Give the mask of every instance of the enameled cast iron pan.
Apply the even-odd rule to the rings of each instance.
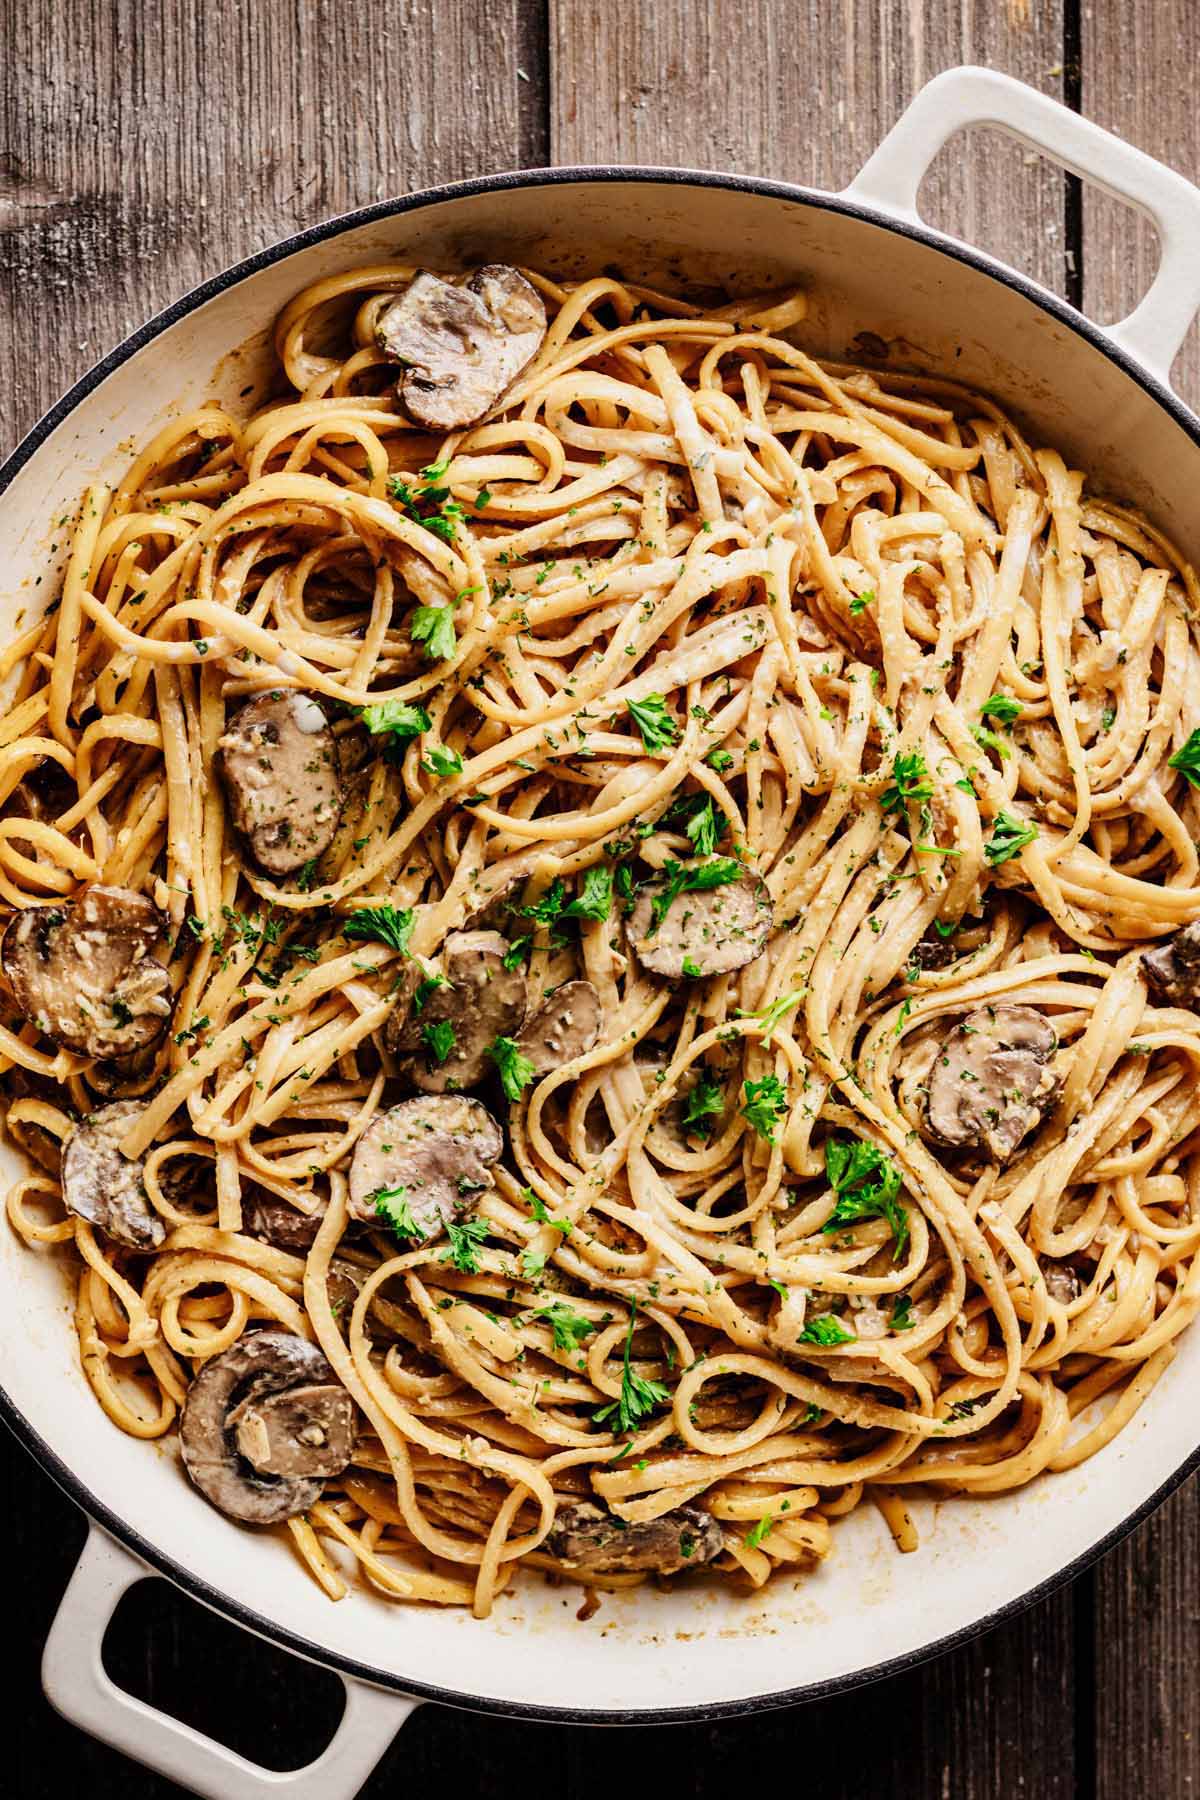
[[[72,1721],[201,1795],[349,1800],[414,1705],[427,1698],[488,1712],[584,1722],[664,1722],[774,1707],[868,1681],[961,1640],[1069,1578],[1140,1520],[1200,1461],[1200,1331],[1196,1331],[1129,1427],[1093,1461],[1005,1498],[917,1505],[921,1552],[901,1558],[870,1507],[839,1525],[831,1558],[812,1578],[752,1596],[690,1585],[668,1595],[652,1587],[609,1597],[592,1624],[577,1623],[578,1593],[528,1580],[483,1624],[458,1611],[398,1606],[361,1591],[335,1606],[307,1579],[284,1544],[237,1527],[208,1506],[181,1474],[173,1441],[157,1448],[122,1436],[98,1408],[80,1372],[63,1268],[0,1231],[0,1311],[6,1322],[0,1412],[35,1458],[89,1514],[94,1526],[45,1649],[46,1693]],[[801,279],[812,295],[805,345],[839,355],[866,331],[886,343],[893,364],[947,373],[997,394],[1035,434],[1162,522],[1194,557],[1200,545],[1192,514],[1200,480],[1200,421],[1170,392],[1170,362],[1200,302],[1200,192],[1171,172],[1032,90],[986,70],[955,69],[927,86],[851,187],[839,196],[739,177],[660,170],[584,168],[495,176],[372,207],[299,234],[196,289],[121,345],[59,402],[0,471],[0,630],[8,629],[54,563],[49,527],[91,478],[122,468],[121,441],[147,439],[172,413],[214,395],[231,403],[266,371],[269,325],[294,292],[328,273],[388,257],[445,267],[499,259],[578,274],[616,265],[625,275],[749,291]],[[245,1627],[343,1673],[347,1715],[324,1757],[291,1775],[265,1772],[114,1688],[100,1666],[100,1640],[118,1596],[150,1566]],[[915,206],[921,175],[953,132],[982,123],[1003,128],[1149,214],[1163,242],[1160,269],[1145,299],[1121,325],[1103,331],[1029,280],[921,224]],[[20,1159],[1,1147],[0,1180],[15,1178]]]

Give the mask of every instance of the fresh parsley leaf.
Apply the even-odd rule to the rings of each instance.
[[[413,489],[402,475],[390,476],[388,485],[391,494],[408,516],[450,545],[455,544],[457,522],[464,517],[461,504],[451,499],[449,487],[438,485],[447,471],[448,463],[427,466],[420,471],[421,486]]]
[[[715,748],[706,755],[705,762],[717,772],[722,773],[732,768],[735,762],[733,754],[723,748]]]
[[[1021,715],[1024,709],[1021,702],[1010,696],[999,694],[994,694],[983,702],[980,708],[980,717],[994,719],[1003,724],[1009,724]]]
[[[910,1330],[914,1328],[916,1321],[911,1315],[912,1300],[908,1294],[900,1294],[895,1299],[890,1320],[892,1330],[902,1332]]]
[[[565,888],[561,879],[556,878],[538,901],[517,908],[521,916],[531,918],[540,923],[547,926],[551,925],[563,911],[565,900]]]
[[[440,988],[450,985],[446,976],[436,973],[420,981],[414,993],[411,1008],[412,1013],[419,1017],[432,994]]]
[[[1200,788],[1200,729],[1192,731],[1183,746],[1168,759],[1168,766],[1179,770],[1192,787]]]
[[[672,905],[681,893],[692,891],[707,891],[738,880],[744,872],[741,864],[732,858],[715,858],[706,862],[685,865],[668,858],[662,872],[665,879],[655,892],[652,902],[648,936],[655,936]]]
[[[855,616],[860,615],[867,607],[873,603],[876,597],[874,590],[868,590],[851,598],[849,609],[851,614]]]
[[[765,1027],[762,1040],[763,1044],[769,1044],[775,1028],[804,998],[804,990],[795,990],[776,999],[757,1011],[738,1015],[760,1021]]]
[[[539,1282],[545,1268],[546,1258],[544,1254],[530,1250],[526,1250],[521,1253],[520,1260],[521,1271],[524,1279],[535,1284]]]
[[[376,1214],[388,1224],[397,1237],[413,1240],[423,1240],[426,1234],[414,1218],[407,1197],[407,1190],[403,1185],[392,1188],[381,1188],[372,1195]]]
[[[775,1521],[773,1515],[767,1515],[758,1521],[745,1536],[744,1541],[746,1548],[757,1549],[770,1532]]]
[[[613,880],[612,869],[607,864],[595,864],[585,871],[582,889],[578,897],[572,900],[563,910],[563,916],[585,918],[600,921],[608,920],[611,908]]]
[[[723,815],[718,815],[710,796],[705,796],[702,804],[693,814],[686,826],[686,832],[693,845],[695,853],[708,856],[715,852],[718,843],[727,828],[727,821]]]
[[[702,1071],[697,1081],[688,1093],[683,1118],[684,1129],[706,1138],[711,1131],[710,1118],[722,1116],[725,1108],[725,1098],[721,1085],[706,1072]]]
[[[502,958],[504,968],[508,971],[516,970],[527,960],[532,942],[532,935],[526,934],[512,940]]]
[[[461,756],[459,752],[434,745],[422,759],[421,766],[426,772],[439,777],[446,778],[461,772],[463,766]]]
[[[523,1091],[535,1078],[534,1064],[521,1052],[513,1039],[499,1034],[489,1047],[488,1054],[497,1068],[505,1095],[512,1102],[519,1101]]]
[[[647,1380],[634,1373],[631,1367],[631,1355],[637,1308],[636,1302],[631,1302],[630,1320],[625,1345],[620,1397],[594,1412],[592,1418],[595,1423],[602,1424],[616,1416],[616,1429],[622,1432],[630,1432],[658,1406],[667,1405],[671,1400],[670,1391],[661,1384]]]
[[[769,1073],[759,1081],[744,1081],[745,1102],[741,1109],[742,1114],[760,1137],[770,1144],[775,1144],[775,1127],[787,1109],[787,1092],[778,1076]]]
[[[407,955],[409,942],[415,923],[415,912],[411,909],[397,909],[389,903],[378,907],[364,907],[357,910],[346,919],[343,928],[343,935],[346,939],[379,941]]]
[[[678,739],[679,727],[667,708],[664,697],[660,694],[650,694],[643,700],[626,700],[627,711],[639,730],[645,751],[652,753],[668,748]]]
[[[1116,710],[1113,706],[1109,705],[1103,709],[1101,717],[1101,730],[1107,734],[1111,730],[1116,718]]]
[[[410,636],[413,643],[423,646],[426,656],[432,660],[447,660],[453,656],[458,643],[452,609],[446,606],[421,605],[415,609],[410,619]]]
[[[1014,817],[1005,811],[1001,811],[996,815],[992,837],[985,846],[985,859],[993,866],[998,866],[1019,854],[1022,849],[1037,840],[1038,834],[1036,825]]]
[[[1003,762],[1011,757],[1011,748],[998,734],[982,724],[973,724],[970,728],[971,735],[981,747],[993,750]]]
[[[395,742],[403,742],[431,729],[431,718],[423,707],[402,700],[391,699],[359,708],[359,715],[373,735],[388,734]]]
[[[446,1019],[421,1027],[421,1038],[426,1048],[430,1066],[439,1066],[444,1065],[456,1043],[456,1035],[453,1021]]]
[[[474,1216],[459,1223],[451,1221],[447,1227],[450,1248],[441,1258],[441,1262],[448,1262],[463,1273],[470,1274],[478,1273],[481,1268],[476,1253],[489,1234],[489,1221]]]
[[[548,1306],[538,1309],[537,1316],[551,1325],[555,1347],[570,1352],[577,1350],[585,1337],[595,1332],[596,1326],[592,1320],[577,1312],[566,1301],[555,1301]]]
[[[874,1144],[855,1138],[829,1138],[825,1146],[826,1175],[837,1197],[834,1211],[822,1229],[827,1234],[862,1220],[883,1217],[892,1231],[894,1243],[893,1259],[900,1260],[908,1240],[909,1228],[907,1213],[898,1200],[902,1175],[893,1160],[882,1153]]]
[[[825,1347],[832,1347],[855,1341],[854,1334],[847,1331],[838,1318],[832,1314],[818,1316],[807,1321],[799,1336],[798,1342],[815,1344]]]
[[[684,976],[693,979],[704,978],[704,972],[698,963],[690,955],[685,955],[682,961],[682,972]]]
[[[926,803],[932,796],[933,788],[923,754],[919,750],[895,755],[892,767],[893,782],[880,796],[880,806],[885,813],[904,810],[909,804]]]

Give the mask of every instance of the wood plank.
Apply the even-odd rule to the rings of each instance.
[[[550,0],[552,92],[551,149],[557,162],[607,161],[731,169],[835,190],[848,182],[919,87],[945,67],[966,62],[987,63],[1061,98],[1063,82],[1063,0],[1010,0],[980,7],[955,0],[849,1],[835,9],[824,0],[749,0],[694,7],[685,0],[630,0],[624,5],[582,9],[571,0]],[[930,221],[992,251],[1061,292],[1069,274],[1061,173],[991,133],[942,153],[921,199]]]
[[[1095,1571],[1095,1661],[1089,1684],[1095,1694],[1098,1800],[1122,1800],[1134,1793],[1181,1797],[1200,1790],[1200,1693],[1192,1676],[1200,1585],[1200,1492],[1193,1481]],[[1200,48],[1200,19],[1191,0],[1149,0],[1132,7],[1115,0],[1089,0],[1081,19],[1080,98],[1084,114],[1196,181],[1200,181],[1200,128],[1187,75]],[[1126,314],[1145,291],[1159,260],[1154,234],[1146,220],[1094,189],[1085,187],[1083,203],[1084,306],[1092,317],[1109,322]],[[1175,385],[1191,406],[1200,405],[1200,331],[1194,326],[1174,367]]]
[[[1200,1791],[1200,1700],[1194,1675],[1200,1605],[1200,1494],[1193,1480],[1096,1569],[1095,1581],[1095,1629],[1093,1670],[1080,1672],[1095,1696],[1096,1800],[1126,1800],[1130,1794],[1155,1795],[1181,1800]]]
[[[66,385],[145,318],[219,268],[313,221],[426,184],[545,160],[544,58],[536,0],[361,0],[349,7],[318,0],[294,7],[208,7],[195,0],[163,0],[150,19],[139,0],[33,0],[3,9],[7,81],[0,86],[0,390],[5,396],[3,434],[13,443]]]
[[[1131,7],[1126,0],[1090,0],[1082,15],[1080,87],[1082,111],[1088,116],[1194,181],[1200,182],[1200,124],[1189,74],[1200,54],[1200,14],[1192,0],[1145,0]],[[1145,291],[1159,261],[1154,229],[1136,213],[1090,187],[1084,192],[1085,310],[1102,322],[1124,317]],[[1192,407],[1200,406],[1200,328],[1193,326],[1175,368],[1175,386]]]
[[[786,8],[767,0],[694,8],[682,0],[635,0],[582,13],[570,0],[551,0],[551,149],[556,162],[605,160],[736,169],[833,189],[845,185],[921,84],[946,66],[973,61],[1004,69],[1060,98],[1063,90],[1063,13],[1060,5],[961,6],[951,0],[885,6],[854,0],[835,10],[820,0],[799,0]],[[925,1669],[858,1695],[745,1725],[712,1728],[690,1764],[699,1793],[726,1791],[731,1781],[793,1765],[806,1790],[834,1800],[919,1794],[973,1800],[1026,1792],[1051,1799],[1074,1795],[1074,1601],[1068,1593]],[[981,132],[943,152],[922,192],[922,207],[931,222],[981,244],[1063,293],[1073,276],[1066,234],[1066,188],[1060,172],[1005,140]]]

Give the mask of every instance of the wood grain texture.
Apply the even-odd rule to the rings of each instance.
[[[1079,90],[1083,113],[1194,181],[1200,181],[1200,117],[1195,104],[1192,78],[1200,52],[1200,10],[1193,0],[1144,0],[1133,6],[1126,0],[1089,0],[1083,10]],[[1083,237],[1085,252],[1084,305],[1090,315],[1105,323],[1126,315],[1145,291],[1159,262],[1154,231],[1146,219],[1091,187],[1084,192]],[[1175,386],[1192,407],[1200,407],[1200,328],[1193,326],[1175,368]]]
[[[586,9],[569,0],[550,0],[551,148],[556,162],[611,161],[729,169],[834,189],[845,186],[921,85],[942,69],[966,62],[987,63],[1062,97],[1063,0],[841,0],[758,0],[697,6],[686,0],[638,0]],[[968,144],[948,145],[925,186],[921,203],[930,222],[969,238],[1062,292],[1069,276],[1061,173],[992,134],[979,133]]]
[[[158,0],[0,0],[0,451],[118,337],[205,275],[304,224],[394,192],[508,166],[602,159],[731,168],[831,187],[844,186],[924,79],[958,61],[984,62],[1083,105],[1090,114],[1195,177],[1200,173],[1200,127],[1188,100],[1199,27],[1190,0],[908,0],[487,0],[264,0]],[[507,1797],[527,1787],[584,1800],[639,1786],[711,1800],[784,1785],[811,1800],[1114,1800],[1188,1797],[1200,1787],[1200,1699],[1192,1671],[1200,1572],[1199,1496],[1190,1488],[1076,1588],[919,1671],[819,1706],[720,1725],[591,1733],[421,1709],[363,1792],[371,1800],[411,1788]],[[212,1618],[155,1581],[135,1591],[110,1633],[108,1664],[123,1685],[276,1767],[311,1754],[336,1712],[336,1683]],[[0,1714],[12,1752],[0,1788],[7,1800],[57,1800],[75,1787],[96,1800],[155,1800],[178,1791],[55,1719],[38,1687],[37,1653],[84,1532],[79,1514],[13,1443],[0,1434],[0,1499],[10,1524],[10,1612],[24,1627]],[[926,215],[1065,292],[1078,278],[1079,208],[1050,166],[983,135],[942,154],[921,195]],[[1126,310],[1154,265],[1148,232],[1091,195],[1082,207],[1085,301],[1101,317]],[[1200,399],[1200,350],[1193,342],[1182,369],[1184,391]]]
[[[5,436],[14,441],[65,386],[146,317],[223,266],[313,221],[423,185],[546,160],[543,57],[539,0],[357,0],[353,7],[322,0],[243,5],[166,0],[149,10],[138,0],[2,0],[0,31],[8,77],[0,86],[0,388]]]
[[[1101,1800],[1124,1800],[1128,1794],[1159,1795],[1175,1800],[1200,1792],[1200,1687],[1188,1677],[1200,1640],[1200,1491],[1193,1481],[1094,1573],[1094,1659],[1089,1681],[1094,1695],[1096,1742],[1106,1750],[1097,1758],[1096,1791]],[[1088,0],[1082,16],[1079,92],[1083,113],[1195,181],[1200,181],[1200,128],[1190,79],[1200,48],[1200,11],[1191,0],[1146,0],[1131,6],[1120,0]],[[1159,263],[1155,235],[1148,221],[1091,187],[1083,195],[1084,307],[1101,322],[1120,318],[1137,303]],[[1176,388],[1193,407],[1200,406],[1200,330],[1194,325],[1173,370]]]

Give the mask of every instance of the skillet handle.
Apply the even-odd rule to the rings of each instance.
[[[945,143],[956,133],[970,126],[990,126],[1003,130],[1145,214],[1157,229],[1161,252],[1160,266],[1144,298],[1124,320],[1105,328],[1108,337],[1169,387],[1171,366],[1185,334],[1200,307],[1200,191],[1180,175],[1055,100],[997,71],[967,66],[944,71],[921,89],[843,196],[872,205],[908,221],[918,222],[917,196],[922,178]]]
[[[418,1702],[344,1678],[346,1709],[331,1743],[315,1761],[294,1771],[273,1771],[254,1764],[219,1743],[126,1693],[112,1682],[102,1665],[101,1650],[105,1633],[121,1595],[152,1572],[93,1524],[52,1626],[42,1659],[43,1689],[54,1708],[71,1723],[206,1800],[267,1800],[352,1800]]]

